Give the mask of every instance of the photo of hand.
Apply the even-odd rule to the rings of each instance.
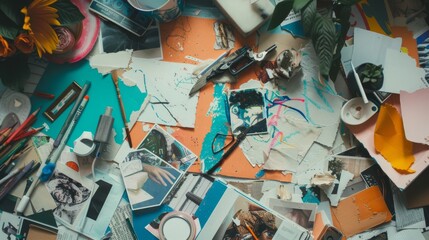
[[[143,148],[129,153],[126,157],[124,161],[120,166],[124,182],[131,205],[133,209],[140,209],[153,206],[157,206],[161,204],[182,175],[182,172],[181,172],[154,154]]]

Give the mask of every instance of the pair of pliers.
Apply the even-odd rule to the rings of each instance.
[[[229,61],[225,62],[212,72],[207,78],[210,79],[227,71],[233,76],[235,77],[254,63],[264,60],[268,53],[269,53],[276,49],[277,46],[274,44],[263,51],[258,53],[253,51],[254,50],[247,46],[241,48],[236,51],[236,57]]]
[[[277,46],[274,44],[268,48],[264,51],[259,53],[255,53],[249,46],[245,46],[237,50],[228,56],[221,59],[219,58],[212,64],[210,65],[210,69],[206,71],[201,75],[199,77],[197,81],[189,93],[190,97],[201,89],[210,81],[215,77],[220,75],[228,71],[233,77],[235,77],[255,62],[261,61],[265,59],[266,55],[276,49]]]

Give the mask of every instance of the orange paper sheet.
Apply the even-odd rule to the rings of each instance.
[[[378,186],[373,186],[348,197],[340,201],[337,207],[331,208],[332,218],[335,227],[336,227],[347,237],[349,237],[362,232],[379,225],[391,221],[392,215],[388,209],[381,192]]]
[[[389,161],[393,168],[397,171],[404,174],[414,173],[415,171],[410,168],[414,161],[413,148],[413,144],[405,138],[405,134],[401,115],[394,106],[387,104],[383,104],[380,109],[376,124],[374,136],[374,143],[376,151],[380,153],[388,161]]]
[[[212,27],[217,20],[194,17],[182,16],[173,22],[162,24],[160,26],[164,61],[189,63],[192,64],[197,64],[192,58],[203,60],[210,59],[215,59],[226,50],[214,50],[215,38],[215,33]],[[212,83],[208,83],[200,92],[197,108],[195,127],[194,129],[177,128],[168,128],[174,130],[172,134],[176,139],[200,157],[202,149],[202,144],[207,133],[210,131],[212,123],[212,114],[210,110],[213,99],[214,89]],[[256,175],[260,169],[259,167],[252,167],[245,157],[240,148],[237,148],[224,162],[221,166],[221,170],[215,174],[226,176],[251,179],[255,179]],[[248,69],[240,75],[237,82],[226,87],[233,89],[239,87],[242,83],[246,82],[250,79],[257,79],[255,72],[259,69],[256,64],[255,67]],[[244,38],[234,31],[235,43],[234,50],[246,44],[255,49],[256,36],[254,35]],[[137,146],[142,140],[147,133],[143,131],[143,124],[138,122],[133,128],[132,132],[133,146]],[[291,182],[292,175],[284,175],[278,171],[268,172],[261,178],[286,182]],[[191,172],[201,172],[201,161],[199,158],[190,169]]]

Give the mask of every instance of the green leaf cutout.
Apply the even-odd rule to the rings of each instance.
[[[294,12],[298,12],[303,8],[311,1],[314,1],[312,0],[294,0],[293,7]]]
[[[312,0],[306,7],[301,10],[301,17],[304,31],[307,36],[309,36],[311,35],[312,27],[317,12],[316,5],[316,1]]]
[[[293,0],[287,0],[280,2],[276,5],[274,10],[269,24],[268,29],[269,30],[273,29],[280,25],[283,21],[289,14],[292,8],[293,4]]]
[[[334,51],[336,43],[336,33],[334,24],[332,20],[328,18],[324,17],[319,14],[316,14],[315,19],[312,30],[312,41],[317,54],[319,58],[319,68],[321,76],[328,77],[333,58]]]
[[[63,25],[71,25],[77,23],[81,21],[85,18],[84,16],[76,6],[68,0],[57,0],[59,1],[55,2],[52,6],[58,10],[59,20],[62,26]]]
[[[2,12],[0,12],[0,35],[10,40],[15,40],[13,39],[17,36],[19,29],[20,31],[20,27],[17,25]]]
[[[15,0],[1,0],[0,3],[0,10],[4,15],[5,16],[16,25],[18,26],[22,26],[24,21],[24,14],[20,12],[21,10],[25,5],[25,1]]]

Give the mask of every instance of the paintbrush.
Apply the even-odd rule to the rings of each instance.
[[[118,81],[118,75],[117,70],[113,70],[111,73],[112,79],[115,86],[117,98],[118,100],[121,112],[122,119],[125,126],[126,136],[128,142],[130,147],[132,147],[132,143],[130,133],[128,126],[127,120],[126,119],[125,110],[123,104],[122,98],[120,92]]]

